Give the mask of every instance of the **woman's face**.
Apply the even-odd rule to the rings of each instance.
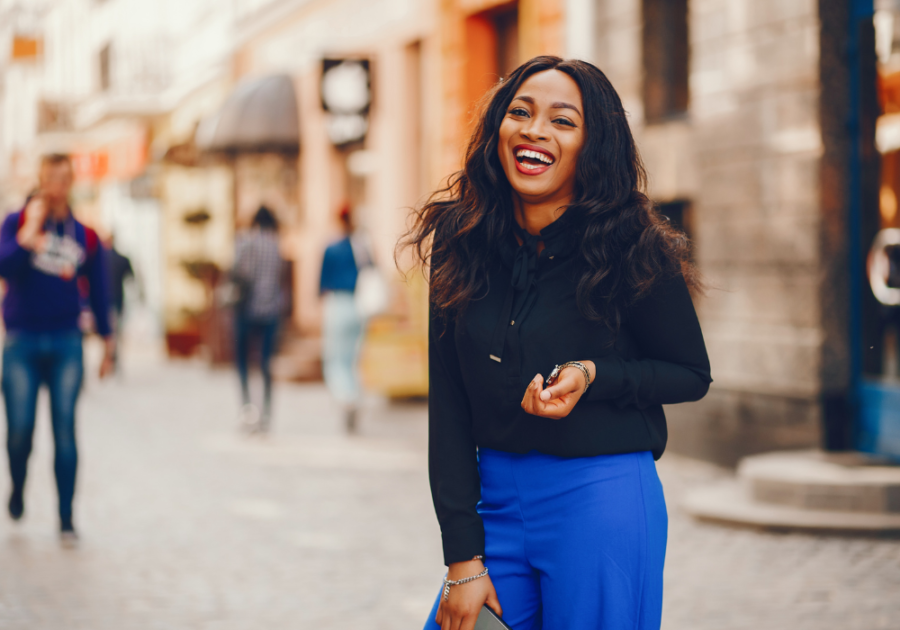
[[[537,203],[559,200],[564,203],[571,197],[574,187],[577,161],[584,142],[583,104],[579,87],[571,77],[559,70],[547,70],[533,75],[523,82],[508,108],[499,130],[499,158],[510,185],[526,203]]]

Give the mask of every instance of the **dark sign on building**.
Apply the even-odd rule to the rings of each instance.
[[[320,91],[323,107],[327,113],[327,132],[332,143],[337,146],[345,146],[363,141],[368,130],[368,116],[371,100],[370,64],[368,60],[352,59],[324,59]]]

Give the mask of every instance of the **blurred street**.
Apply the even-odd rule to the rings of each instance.
[[[47,412],[42,399],[36,449],[31,462],[24,520],[16,525],[3,514],[0,525],[0,628],[12,630],[77,629],[237,629],[340,628],[401,629],[421,627],[442,575],[438,530],[431,505],[426,470],[424,405],[367,402],[358,437],[346,438],[323,385],[278,384],[272,436],[265,438],[240,437],[236,429],[236,381],[230,370],[211,371],[200,362],[166,362],[149,354],[127,354],[124,379],[102,384],[91,377],[81,402],[79,424],[82,456],[75,513],[82,537],[79,549],[62,550],[58,541]],[[665,630],[896,629],[900,612],[900,542],[896,540],[766,533],[696,523],[677,508],[685,489],[726,474],[719,468],[668,453],[659,464],[671,513],[664,623]],[[6,503],[8,477],[3,474],[0,490]]]

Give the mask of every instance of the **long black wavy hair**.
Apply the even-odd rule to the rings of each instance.
[[[450,177],[446,186],[433,194],[423,206],[415,211],[413,224],[398,247],[411,248],[418,263],[431,267],[430,297],[433,309],[442,316],[453,318],[488,289],[485,271],[495,243],[508,234],[514,221],[512,190],[498,157],[499,129],[510,104],[523,82],[536,73],[555,69],[571,77],[580,89],[584,108],[585,140],[577,162],[573,199],[566,211],[579,214],[582,229],[576,295],[579,310],[587,319],[603,322],[617,332],[626,307],[645,294],[659,275],[682,272],[691,290],[702,289],[700,279],[689,259],[689,241],[657,212],[645,193],[646,175],[618,94],[602,71],[588,62],[541,55],[521,65],[486,94],[476,126],[468,145],[463,169]]]

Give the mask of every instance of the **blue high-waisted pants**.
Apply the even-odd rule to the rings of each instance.
[[[522,455],[481,448],[478,455],[483,498],[477,507],[485,526],[485,562],[503,610],[503,620],[515,630],[658,630],[661,622],[663,574],[668,522],[663,492],[650,451],[579,458],[562,458],[534,452]],[[426,630],[436,630],[437,600],[426,625]]]

